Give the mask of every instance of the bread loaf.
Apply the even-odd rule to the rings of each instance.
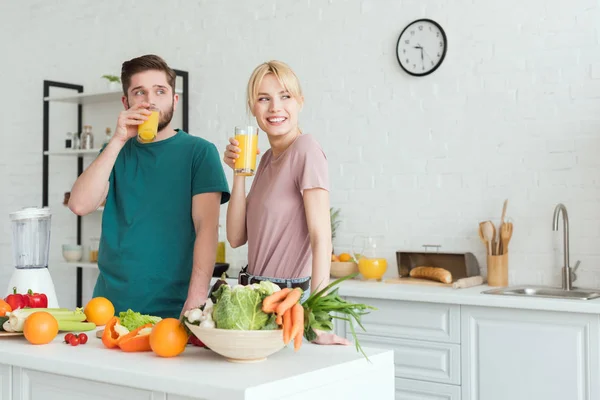
[[[423,266],[419,266],[410,270],[410,277],[416,278],[427,279],[444,283],[448,284],[452,283],[452,276],[450,272],[442,268],[436,267]]]

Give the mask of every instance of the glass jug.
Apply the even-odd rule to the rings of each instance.
[[[48,208],[41,208],[31,207],[9,214],[12,222],[13,242],[13,254],[14,266],[18,269],[32,269],[47,268],[50,243],[51,213]]]
[[[358,263],[358,267],[360,274],[366,279],[374,279],[380,281],[387,269],[387,261],[383,256],[383,236],[355,236],[353,240],[352,250],[354,256]]]

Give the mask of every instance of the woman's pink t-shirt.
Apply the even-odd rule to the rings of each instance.
[[[246,223],[248,242],[248,272],[253,275],[286,279],[307,277],[311,275],[312,265],[312,257],[310,241],[303,199],[303,191],[307,189],[321,188],[329,191],[329,182],[327,158],[317,141],[310,134],[302,134],[281,154],[275,159],[270,148],[261,158],[254,180],[247,198]]]

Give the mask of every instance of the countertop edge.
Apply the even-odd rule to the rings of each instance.
[[[481,292],[495,288],[487,285],[482,285],[469,288],[455,289],[447,287],[439,287],[393,284],[380,282],[348,281],[340,284],[339,295],[348,297],[371,298],[375,299],[434,303],[453,304],[459,305],[516,309],[594,314],[600,314],[600,299],[588,300],[555,299],[547,298],[532,298],[486,294]]]

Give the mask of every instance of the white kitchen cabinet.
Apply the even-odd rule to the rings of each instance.
[[[462,386],[462,400],[528,400],[533,399],[556,400],[596,400],[600,398],[599,383],[599,316],[594,314],[583,314],[467,306],[463,306],[461,310]]]
[[[357,334],[361,346],[391,349],[394,351],[395,377],[460,385],[460,346],[453,344],[390,338],[367,336]],[[351,334],[347,338],[352,340]]]
[[[412,302],[365,298],[347,297],[348,301],[354,303],[365,303],[377,308],[361,318],[366,331],[366,335],[384,336],[435,342],[460,343],[460,306],[453,304],[444,304],[420,302]],[[361,328],[357,326],[357,332],[361,332]]]
[[[7,365],[0,364],[0,400],[10,400],[12,396],[11,395],[11,380],[10,382],[11,374],[11,367]]]
[[[395,400],[461,400],[461,378],[460,319],[460,305],[348,297],[347,300],[354,303],[365,303],[378,308],[361,318],[366,332],[355,324],[357,337],[361,346],[394,349],[395,378]],[[336,334],[354,340],[347,322],[336,320],[335,329]]]
[[[13,394],[12,399],[29,400],[78,400],[82,399],[91,400],[115,400],[119,399],[140,400],[156,400],[151,391],[144,390],[80,379],[73,378],[61,375],[57,375],[23,368],[13,368]]]
[[[189,397],[163,393],[86,380],[21,368],[12,368],[12,396],[10,392],[10,386],[11,367],[2,365],[0,369],[2,396],[0,400],[78,400],[82,399],[93,400],[194,400]]]
[[[448,385],[434,383],[408,379],[396,378],[395,383],[395,400],[461,400],[461,391],[460,386]]]

